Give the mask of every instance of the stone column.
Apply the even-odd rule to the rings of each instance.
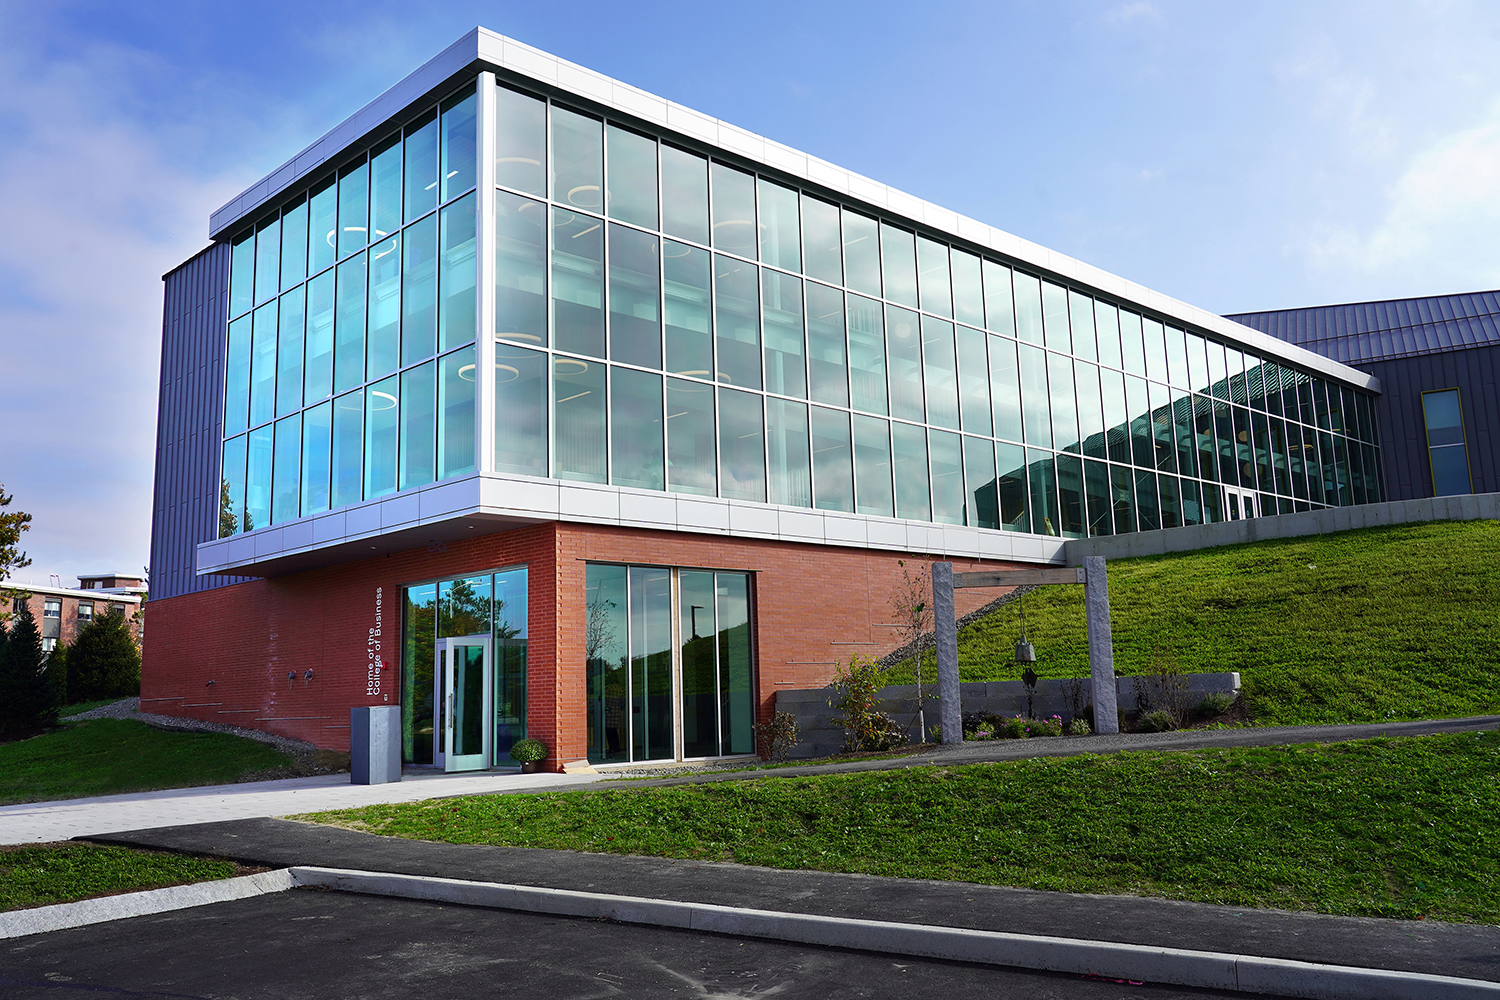
[[[1118,733],[1117,691],[1113,659],[1106,565],[1105,557],[1087,556],[1082,561],[1086,576],[1085,587],[1087,630],[1094,712],[1094,732],[1102,734]]]
[[[961,702],[957,654],[955,609],[952,561],[941,561],[932,563],[933,608],[942,736],[942,744],[957,744],[963,741]]]

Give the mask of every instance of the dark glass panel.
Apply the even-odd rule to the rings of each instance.
[[[1125,375],[1111,369],[1100,369],[1101,394],[1106,432],[1107,456],[1113,462],[1128,464],[1131,460],[1130,417],[1125,389]]]
[[[737,573],[716,573],[715,577],[717,606],[720,712],[723,727],[720,754],[746,754],[754,752],[755,691],[749,608],[749,576]]]
[[[1233,410],[1236,467],[1239,473],[1241,486],[1252,490],[1257,488],[1257,475],[1254,444],[1251,438],[1250,411],[1237,406]]]
[[[1084,465],[1084,486],[1087,523],[1087,533],[1090,537],[1105,536],[1113,533],[1110,489],[1109,480],[1109,468],[1104,462],[1086,461]]]
[[[1059,535],[1060,518],[1057,499],[1054,459],[1051,453],[1028,448],[1026,452],[1031,501],[1032,533],[1055,536]]]
[[[999,529],[999,511],[996,478],[994,443],[987,439],[965,436],[962,441],[966,486],[966,523],[972,526],[991,529]]]
[[[1135,474],[1136,498],[1136,514],[1139,531],[1157,530],[1161,527],[1155,474],[1138,470]]]
[[[1001,527],[1007,531],[1030,532],[1030,495],[1024,448],[1020,446],[1001,442],[996,444],[997,462],[997,489],[999,502]]]
[[[495,663],[494,671],[495,723],[493,743],[493,763],[508,761],[509,751],[515,742],[526,737],[527,730],[528,588],[528,567],[521,567],[494,574],[494,633]]]
[[[1158,485],[1160,500],[1160,521],[1162,528],[1182,527],[1183,523],[1179,491],[1179,481],[1175,476],[1163,475],[1158,477]]]
[[[1100,387],[1100,370],[1093,365],[1078,361],[1075,365],[1077,399],[1079,415],[1079,430],[1083,453],[1089,457],[1101,459],[1107,458],[1107,446],[1106,427]]]
[[[588,759],[594,763],[627,761],[630,753],[629,639],[627,569],[623,566],[586,564],[586,612],[585,643]]]
[[[1165,386],[1149,382],[1149,395],[1151,406],[1151,431],[1154,444],[1153,460],[1150,467],[1167,472],[1177,472],[1177,453],[1174,441],[1173,427],[1174,422],[1169,390]]]
[[[1127,376],[1126,381],[1127,410],[1131,416],[1130,423],[1131,459],[1135,465],[1145,468],[1155,468],[1155,444],[1153,434],[1151,409],[1147,391],[1147,384],[1144,380]]]
[[[718,752],[718,710],[714,576],[713,572],[682,570],[678,575],[680,634],[683,638],[681,653],[683,754],[687,758],[715,756]]]
[[[1110,466],[1112,500],[1115,532],[1119,534],[1137,531],[1138,527],[1135,510],[1134,488],[1132,471],[1128,467],[1117,465]]]
[[[1255,410],[1251,415],[1254,439],[1254,450],[1258,488],[1265,493],[1275,493],[1275,488],[1271,458],[1271,445],[1266,415]]]
[[[1058,485],[1060,525],[1062,537],[1079,538],[1086,536],[1086,514],[1082,460],[1075,455],[1057,455],[1056,462]]]

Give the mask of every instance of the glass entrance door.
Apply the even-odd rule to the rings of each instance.
[[[446,771],[478,770],[487,768],[492,737],[491,714],[488,709],[493,699],[491,672],[488,668],[489,635],[438,639],[436,658],[434,702],[438,715],[434,731],[434,763]]]
[[[1230,520],[1255,518],[1259,516],[1257,494],[1253,491],[1240,489],[1233,487],[1224,487],[1225,493],[1225,511],[1226,519]]]

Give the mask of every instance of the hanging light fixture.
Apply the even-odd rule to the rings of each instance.
[[[1036,663],[1036,656],[1034,646],[1027,638],[1024,614],[1024,597],[1018,597],[1018,603],[1020,614],[1020,622],[1022,630],[1022,636],[1015,646],[1015,663]]]

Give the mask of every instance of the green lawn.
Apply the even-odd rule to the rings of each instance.
[[[154,729],[134,720],[103,719],[69,725],[27,740],[0,744],[0,804],[102,795],[115,793],[235,782],[246,775],[282,769],[295,764],[292,758],[264,743],[225,734],[170,732]]]
[[[122,699],[114,698],[81,702],[64,706],[59,710],[59,716],[63,718],[113,704]]]
[[[732,861],[761,866],[952,880],[1077,892],[1138,894],[1228,904],[1375,916],[1500,922],[1500,732],[1270,748],[1163,753],[1143,752],[796,778],[766,778],[685,786],[459,798],[313,814],[305,819],[413,839]]]
[[[0,911],[45,905],[119,893],[232,877],[237,867],[230,862],[83,844],[68,843],[0,848]]]
[[[1124,676],[1159,672],[1162,662],[1175,662],[1184,671],[1240,671],[1250,717],[1259,725],[1346,723],[1500,714],[1500,521],[1476,521],[1405,525],[1111,562],[1109,576],[1116,671]],[[1044,677],[1088,676],[1083,587],[1042,587],[1024,598],[1028,634],[1037,648],[1037,672]],[[1017,605],[1012,602],[960,632],[960,676],[973,681],[1019,678],[1012,651],[1020,633]],[[910,660],[892,672],[890,683],[911,683]]]

